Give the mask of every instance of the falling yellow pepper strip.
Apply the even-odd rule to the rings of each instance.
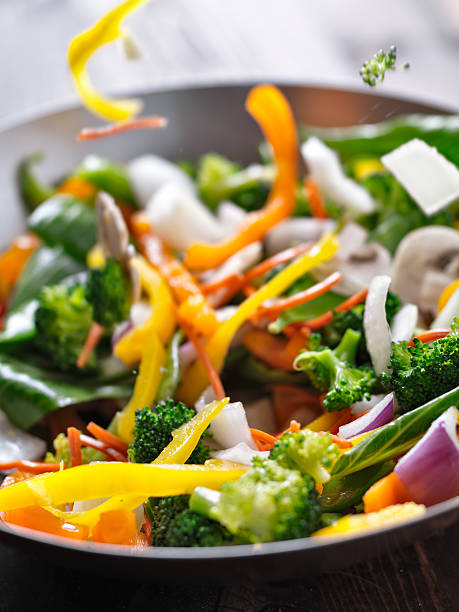
[[[316,266],[330,259],[335,254],[339,247],[339,242],[334,234],[328,234],[305,254],[292,263],[240,305],[234,315],[221,325],[206,344],[205,349],[212,362],[218,371],[222,369],[227,352],[234,335],[240,327],[265,301],[281,294],[294,282],[304,274]],[[194,403],[208,384],[207,375],[199,359],[186,372],[177,394],[178,398],[189,404]]]
[[[131,13],[138,9],[151,0],[127,0],[109,12],[90,28],[76,36],[71,42],[68,49],[68,61],[77,91],[86,107],[95,114],[110,121],[123,121],[131,118],[141,111],[141,102],[133,99],[126,99],[112,100],[104,97],[93,87],[86,68],[86,64],[95,51],[104,45],[124,36],[125,32],[122,26],[122,21]]]
[[[145,323],[124,335],[116,345],[114,351],[115,355],[125,363],[129,365],[136,363],[141,359],[146,344],[153,335],[157,335],[159,339],[164,345],[168,343],[176,327],[173,298],[168,286],[159,274],[141,257],[136,257],[132,263],[139,273],[143,290],[148,294],[151,310],[151,314]]]
[[[377,512],[365,514],[350,514],[338,519],[336,523],[330,526],[321,529],[312,534],[312,536],[350,536],[379,528],[387,527],[421,516],[425,513],[425,506],[416,504],[412,501],[407,503],[390,506]]]
[[[158,457],[154,460],[153,464],[184,464],[191,455],[201,436],[211,421],[218,415],[229,400],[226,398],[222,400],[211,402],[201,412],[197,414],[189,421],[173,432],[173,439]],[[130,495],[123,494],[111,498],[92,509],[79,514],[72,512],[63,512],[52,507],[46,508],[59,518],[81,525],[85,525],[91,528],[97,523],[103,513],[115,510],[133,510],[145,501],[145,497],[137,495]],[[224,467],[223,463],[214,460],[205,463],[207,468],[217,467]],[[242,467],[238,465],[234,465],[238,470]]]

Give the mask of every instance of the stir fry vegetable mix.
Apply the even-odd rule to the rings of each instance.
[[[459,494],[459,448],[454,407],[459,404],[457,261],[458,245],[427,263],[424,254],[411,251],[412,261],[399,262],[415,231],[433,224],[450,233],[456,227],[457,208],[453,201],[429,218],[379,159],[415,136],[433,145],[456,165],[457,118],[410,116],[373,126],[327,130],[305,129],[341,154],[341,166],[333,155],[320,172],[309,147],[307,176],[297,176],[297,133],[288,103],[279,90],[266,84],[250,91],[246,108],[260,124],[267,141],[261,163],[247,167],[213,153],[177,165],[149,154],[124,165],[91,154],[58,185],[47,185],[38,179],[35,154],[21,164],[18,185],[29,215],[27,234],[16,239],[0,259],[2,330],[0,334],[0,407],[16,427],[57,435],[43,463],[31,433],[0,433],[18,438],[14,452],[0,456],[0,470],[12,470],[0,489],[0,517],[13,528],[26,527],[73,539],[137,546],[216,546],[358,532],[421,516],[427,506]],[[134,109],[130,101],[107,102],[89,90],[84,64],[94,50],[92,29],[73,44],[70,53],[79,86],[92,107],[112,119],[126,118]],[[422,287],[401,299],[392,287],[405,287],[403,267],[418,265],[426,266]],[[108,17],[105,43],[121,34],[121,12]],[[374,346],[390,346],[390,354],[379,354],[375,372]],[[440,310],[447,326],[428,329]],[[358,215],[349,194],[365,203]],[[125,2],[124,7],[136,8],[144,2]],[[169,224],[177,224],[172,244]],[[89,413],[105,426],[89,422]]]

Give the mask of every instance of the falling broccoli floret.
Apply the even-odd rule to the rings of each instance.
[[[288,469],[279,465],[275,460],[254,458],[253,467],[236,481],[223,483],[221,493],[197,486],[190,499],[191,509],[221,523],[235,536],[251,542],[265,542],[306,537],[318,528],[321,522],[321,511],[313,478],[296,470]]]
[[[104,327],[107,331],[111,332],[116,324],[126,319],[129,313],[129,296],[128,285],[124,271],[119,261],[113,258],[107,260],[104,266],[100,268],[95,268],[90,271],[86,289],[86,297],[93,309],[93,317],[95,321]]]
[[[159,404],[153,409],[146,407],[136,411],[134,435],[134,442],[130,445],[129,454],[132,461],[139,463],[148,463],[153,461],[172,440],[172,432],[193,418],[195,411],[186,407],[183,403],[168,400]],[[202,438],[209,435],[206,431],[201,438],[187,462],[197,464],[203,464],[210,456],[210,449],[202,443]]]
[[[152,527],[152,540],[151,544],[154,546],[168,546],[168,530],[173,519],[188,509],[189,495],[172,496],[157,498],[149,498],[145,504],[145,510],[151,521]]]
[[[355,362],[356,354],[361,337],[360,333],[351,329],[347,329],[340,343],[335,349],[325,348],[314,351],[302,351],[295,360],[295,368],[306,372],[313,386],[322,393],[326,393],[323,404],[328,411],[336,411],[350,406],[354,403],[363,399],[370,394],[376,383],[376,378],[372,369],[365,366],[356,367]]]
[[[408,412],[422,405],[459,385],[459,332],[456,322],[452,324],[453,331],[444,338],[424,344],[415,338],[415,346],[408,346],[407,342],[394,343],[390,363],[391,373],[384,376],[384,381],[388,388],[394,392],[397,401],[398,411],[402,413]]]
[[[328,471],[332,464],[338,455],[338,447],[332,442],[330,434],[321,435],[308,429],[304,429],[297,432],[284,435],[280,440],[276,442],[269,456],[284,468],[299,470],[302,474],[308,474],[313,477],[316,482],[323,483],[329,480],[330,476]]]
[[[360,70],[360,74],[364,82],[373,87],[379,82],[383,81],[387,70],[395,71],[396,67],[396,48],[393,44],[387,53],[381,49],[376,53],[367,61],[363,64]],[[408,68],[410,64],[404,63],[401,68]]]
[[[187,509],[174,517],[170,523],[167,535],[167,546],[198,547],[208,547],[228,545],[234,543],[234,538],[230,532],[222,525],[218,522],[195,512],[191,510]]]
[[[80,285],[68,287],[64,285],[55,285],[42,288],[38,298],[38,307],[35,313],[35,320],[36,332],[35,343],[39,351],[45,355],[51,360],[55,367],[63,371],[78,371],[76,364],[92,323],[92,307],[86,299],[84,288]],[[96,366],[96,355],[92,354],[83,371],[94,370]]]

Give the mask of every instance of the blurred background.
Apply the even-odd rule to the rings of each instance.
[[[103,48],[91,62],[91,75],[99,89],[119,92],[178,84],[249,80],[272,80],[347,86],[364,89],[358,74],[361,63],[381,47],[385,49],[396,43],[400,62],[410,61],[411,70],[390,74],[378,92],[393,93],[439,103],[449,108],[459,108],[459,0],[321,0],[317,2],[300,0],[154,0],[129,19],[128,24],[145,52],[144,60],[129,63],[113,45]],[[0,0],[0,47],[3,53],[0,68],[0,123],[8,122],[13,116],[25,112],[38,112],[77,100],[66,66],[66,47],[73,36],[90,25],[121,0]]]

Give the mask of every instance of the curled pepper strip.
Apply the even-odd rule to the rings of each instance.
[[[107,462],[84,465],[57,472],[35,477],[0,490],[0,512],[30,506],[55,506],[81,500],[81,501],[107,497],[135,494],[145,499],[151,496],[159,497],[186,494],[190,494],[198,485],[218,490],[225,481],[239,479],[249,468],[236,468],[225,465],[188,465],[167,464],[169,465]]]
[[[270,85],[263,85],[251,89],[246,102],[246,108],[259,123],[272,147],[277,168],[277,175],[272,189],[263,209],[249,214],[235,235],[217,244],[208,244],[198,243],[191,245],[186,254],[185,263],[188,267],[196,269],[210,269],[218,266],[239,250],[251,243],[262,239],[269,230],[285,218],[291,215],[294,209],[296,187],[297,183],[296,165],[297,141],[295,124],[288,102],[278,89]]]
[[[115,355],[125,363],[130,365],[137,362],[141,359],[145,344],[153,335],[157,335],[161,343],[165,344],[170,340],[175,328],[174,306],[172,296],[169,289],[158,273],[141,257],[137,257],[132,261],[132,265],[139,274],[142,288],[148,295],[151,308],[151,314],[145,323],[124,335],[116,345],[114,351]]]
[[[130,228],[138,243],[140,250],[149,262],[156,268],[167,282],[178,305],[178,310],[183,319],[199,333],[207,337],[213,334],[219,325],[215,312],[208,302],[192,275],[178,259],[174,257],[170,250],[154,232],[147,218],[139,212],[131,218],[129,223]]]
[[[207,343],[205,347],[207,354],[218,371],[221,371],[230,344],[235,334],[240,327],[265,301],[281,294],[298,278],[319,264],[331,259],[339,247],[338,241],[333,234],[329,234],[307,252],[292,263],[267,283],[258,291],[242,303],[232,317],[220,325],[217,330]],[[189,367],[184,376],[177,394],[180,399],[191,404],[197,399],[207,385],[207,376],[200,360]]]
[[[125,34],[121,22],[132,12],[138,9],[151,0],[127,0],[105,15],[92,27],[76,36],[71,42],[68,49],[68,62],[74,80],[75,86],[86,107],[94,113],[105,119],[112,121],[121,121],[129,119],[137,114],[141,109],[141,101],[130,99],[111,100],[100,95],[93,86],[86,69],[86,64],[92,55],[98,48],[115,40]]]

